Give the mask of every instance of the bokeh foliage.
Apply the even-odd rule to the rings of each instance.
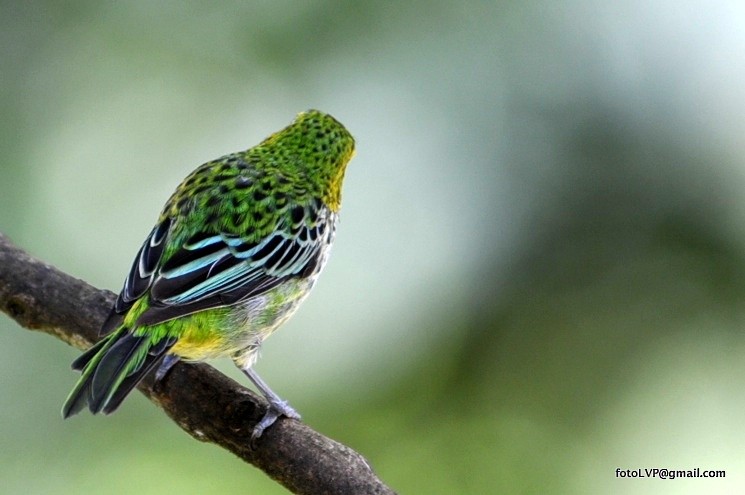
[[[316,429],[362,452],[390,485],[404,493],[732,493],[744,490],[745,322],[745,194],[743,119],[745,112],[745,11],[736,1],[566,2],[160,2],[0,3],[0,145],[0,229],[32,253],[97,286],[118,290],[133,256],[172,189],[192,168],[209,159],[252,145],[309,107],[335,114],[357,137],[358,154],[347,172],[342,219],[332,259],[315,292],[294,320],[268,342],[257,369]],[[217,448],[192,441],[136,393],[113,417],[60,420],[59,407],[76,378],[67,366],[78,352],[44,336],[20,330],[4,316],[0,321],[0,397],[0,477],[4,493],[286,493],[282,488]],[[618,480],[615,468],[727,469],[726,480]],[[238,378],[229,362],[216,364]]]

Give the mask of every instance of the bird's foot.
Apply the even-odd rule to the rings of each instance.
[[[254,428],[252,435],[252,441],[256,441],[264,432],[267,428],[274,424],[279,417],[284,416],[293,419],[300,419],[301,417],[286,401],[280,400],[270,400],[268,409],[264,416]]]

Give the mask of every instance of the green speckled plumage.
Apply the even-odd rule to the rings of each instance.
[[[118,299],[101,331],[106,336],[72,364],[84,373],[62,408],[65,418],[87,407],[93,412],[111,413],[149,370],[158,367],[161,376],[179,359],[199,360],[228,355],[260,387],[276,410],[257,434],[281,414],[298,417],[250,370],[262,341],[295,311],[312,287],[325,262],[334,236],[345,169],[354,152],[354,139],[333,117],[314,110],[302,113],[288,126],[247,151],[230,154],[196,168],[178,187],[165,206],[155,226],[138,253]]]

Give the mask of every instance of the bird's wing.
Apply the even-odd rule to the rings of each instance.
[[[146,240],[136,258],[112,313],[123,314],[141,297],[149,293],[149,307],[137,318],[137,325],[153,325],[202,310],[230,305],[247,298],[265,293],[290,278],[303,278],[313,273],[321,259],[325,239],[333,233],[334,224],[330,214],[314,212],[309,207],[303,209],[303,215],[294,215],[269,234],[257,241],[251,241],[243,237],[224,233],[198,233],[191,236],[166,258],[164,246],[170,222],[166,220],[154,229]]]
[[[106,335],[110,333],[120,326],[124,316],[137,300],[149,290],[153,282],[159,264],[163,256],[167,238],[171,224],[171,220],[167,218],[155,226],[145,240],[137,254],[124,284],[123,288],[102,327],[99,334]]]

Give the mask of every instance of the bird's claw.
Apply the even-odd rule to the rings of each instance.
[[[291,419],[299,419],[302,417],[285,401],[280,401],[270,401],[267,411],[260,421],[255,426],[251,436],[252,442],[255,442],[263,434],[266,429],[274,424],[279,417],[284,416]]]

